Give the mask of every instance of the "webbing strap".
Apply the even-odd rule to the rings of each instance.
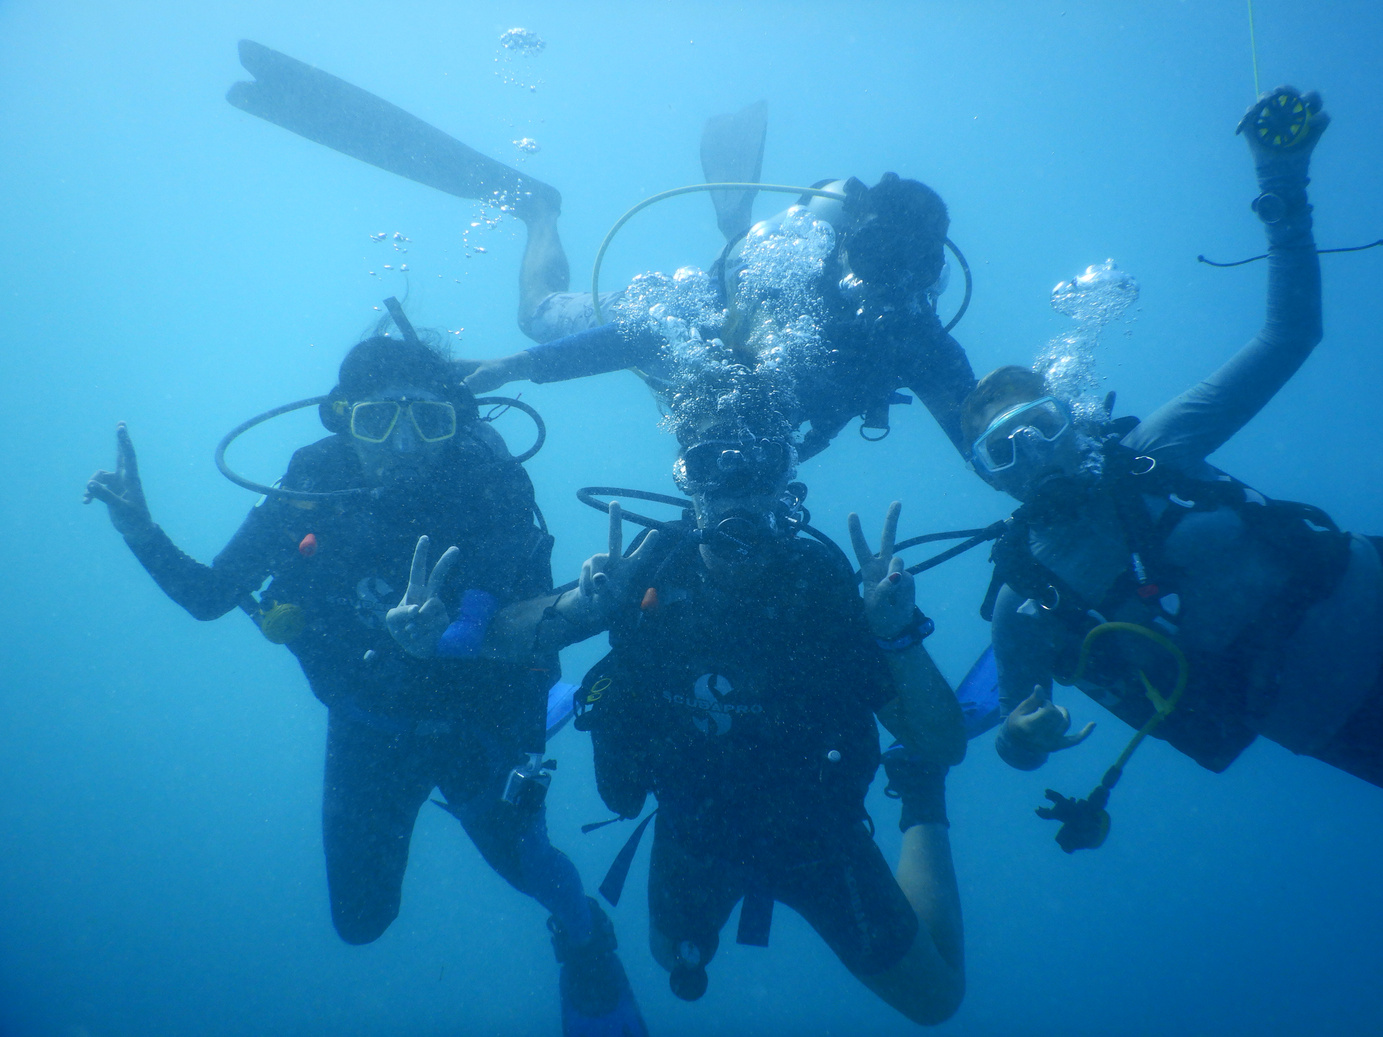
[[[737,942],[742,945],[768,947],[769,939],[774,901],[772,896],[758,885],[752,885],[746,891],[742,903],[737,935]]]
[[[638,825],[615,858],[599,888],[601,895],[613,906],[617,906],[638,846],[647,827],[657,813],[656,808]]]

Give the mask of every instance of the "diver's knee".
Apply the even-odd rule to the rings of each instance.
[[[345,943],[356,946],[372,943],[385,933],[398,914],[398,905],[371,905],[363,908],[332,903],[333,925],[339,936]]]
[[[964,981],[961,979],[949,985],[945,990],[937,991],[924,1007],[921,1013],[909,1017],[920,1025],[940,1025],[954,1016],[959,1009],[964,999],[965,989]]]
[[[650,926],[649,944],[652,957],[665,971],[671,972],[677,965],[677,955],[676,944],[672,938],[661,932],[656,927]]]
[[[912,996],[901,999],[889,999],[894,1006],[913,1023],[925,1026],[934,1026],[942,1024],[954,1016],[963,1002],[965,993],[965,981],[963,975],[954,974],[944,978],[934,978],[929,982],[916,984]]]

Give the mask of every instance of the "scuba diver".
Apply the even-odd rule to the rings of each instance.
[[[352,157],[461,198],[482,200],[525,222],[527,239],[519,277],[519,326],[540,345],[499,359],[460,361],[474,392],[487,392],[513,380],[555,381],[635,367],[657,387],[663,342],[661,337],[600,322],[622,293],[601,293],[599,314],[592,295],[568,292],[571,271],[556,228],[562,197],[555,188],[476,151],[394,105],[328,73],[250,40],[241,40],[238,56],[255,80],[233,84],[226,97],[233,106]],[[950,275],[944,257],[950,218],[940,197],[926,185],[888,173],[872,189],[854,178],[820,182],[813,190],[829,188],[836,198],[803,197],[809,213],[833,227],[837,244],[815,284],[805,285],[820,301],[825,362],[799,374],[800,422],[810,426],[797,446],[800,460],[818,453],[856,416],[870,439],[887,435],[890,405],[912,401],[898,390],[908,388],[927,406],[958,450],[964,451],[959,406],[975,381],[964,351],[949,334],[965,305],[944,329],[934,309]],[[766,318],[740,292],[741,257],[748,237],[777,232],[783,213],[751,228],[751,208],[761,171],[766,129],[766,105],[761,101],[735,113],[711,118],[702,133],[701,160],[707,183],[739,185],[710,191],[727,247],[713,269],[730,322],[723,335],[753,365],[754,331]]]
[[[801,412],[795,418],[808,425],[797,448],[800,460],[818,454],[855,417],[861,418],[861,434],[888,435],[890,405],[912,401],[897,391],[907,387],[926,405],[958,450],[964,449],[959,406],[976,382],[967,357],[936,314],[936,302],[950,275],[944,256],[950,217],[940,196],[924,184],[888,173],[871,188],[854,178],[813,184],[842,197],[803,196],[798,203],[812,218],[831,225],[836,244],[813,283],[802,286],[820,302],[822,360],[792,367]],[[621,321],[598,326],[590,295],[558,292],[552,279],[550,292],[536,303],[534,315],[520,324],[540,344],[503,358],[480,361],[467,380],[475,392],[489,391],[514,380],[559,381],[633,367],[656,388],[667,372],[663,336],[645,324]],[[707,329],[705,338],[722,337],[749,367],[755,363],[755,340],[773,340],[762,325],[773,318],[757,301],[742,299],[746,244],[777,234],[796,206],[734,235],[710,273],[728,318],[724,329]],[[555,241],[555,235],[535,239],[530,222],[530,250],[525,256],[524,295],[534,295],[536,255],[547,255],[543,269],[556,269],[549,249],[536,253],[532,241]],[[602,295],[602,313],[615,309],[620,293]]]
[[[900,506],[891,506],[876,555],[851,515],[851,535],[863,572],[863,601],[852,568],[841,551],[798,535],[802,484],[790,484],[794,451],[789,440],[710,426],[680,452],[675,481],[691,496],[690,517],[647,533],[624,555],[621,506],[609,503],[609,550],[588,560],[571,589],[508,608],[495,619],[496,641],[516,658],[547,654],[608,629],[612,650],[588,672],[576,697],[578,728],[592,731],[597,788],[619,818],[639,817],[649,791],[658,798],[649,882],[652,951],[679,997],[693,1001],[703,995],[721,929],[741,899],[740,943],[766,945],[774,900],[806,917],[851,973],[915,1023],[936,1024],[953,1015],[963,996],[963,936],[945,812],[945,773],[965,756],[960,706],[923,646],[932,624],[914,604],[914,583],[892,551]],[[876,714],[903,743],[884,756],[891,787],[902,802],[903,847],[895,877],[873,839],[863,800],[880,761]],[[394,625],[407,650],[428,651],[447,620],[440,614],[411,632]],[[600,889],[615,903],[648,815]]]
[[[1071,734],[1069,712],[1050,700],[1051,681],[1073,684],[1139,731],[1089,800],[1071,800],[1050,790],[1042,816],[1064,822],[1058,840],[1067,851],[1099,845],[1108,831],[1107,796],[1138,740],[1152,733],[1211,771],[1222,772],[1259,735],[1383,786],[1383,568],[1378,552],[1383,540],[1342,533],[1319,508],[1268,499],[1205,461],[1252,418],[1300,368],[1322,337],[1319,265],[1306,190],[1311,152],[1330,121],[1317,96],[1284,87],[1260,97],[1237,127],[1247,138],[1261,191],[1252,206],[1266,230],[1269,268],[1266,319],[1258,335],[1215,372],[1144,419],[1121,418],[1086,424],[1030,369],[1006,366],[984,377],[963,406],[974,469],[987,483],[1023,502],[994,548],[995,576],[985,605],[992,615],[1004,720],[996,745],[1002,758],[1019,769],[1036,769],[1050,754],[1080,744],[1093,725]]]
[[[197,620],[212,620],[239,606],[296,656],[314,693],[329,709],[323,804],[323,836],[333,925],[344,942],[359,945],[378,939],[398,914],[409,845],[418,812],[436,787],[489,865],[515,888],[545,906],[558,960],[564,1033],[571,1037],[637,1037],[646,1033],[617,955],[613,927],[595,901],[585,896],[574,864],[549,842],[543,805],[546,694],[558,675],[556,653],[519,665],[486,656],[486,626],[496,609],[550,590],[552,540],[542,524],[529,476],[492,427],[479,417],[476,402],[440,351],[420,339],[393,300],[388,301],[405,340],[377,335],[354,345],[340,366],[339,381],[318,411],[331,436],[296,451],[280,484],[252,512],[209,567],[183,554],[150,516],[129,431],[117,426],[118,470],[97,472],[88,483],[86,500],[106,503],[113,525],[158,585]],[[445,596],[458,615],[427,659],[403,653],[386,630],[386,616],[422,529],[457,545],[430,593]]]

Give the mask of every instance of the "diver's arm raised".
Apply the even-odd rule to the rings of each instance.
[[[623,553],[622,511],[617,501],[610,504],[607,552],[593,555],[585,562],[575,588],[510,605],[495,615],[486,638],[487,655],[517,661],[539,658],[609,629],[610,619],[622,601],[638,589],[633,585],[644,576],[649,558],[657,556],[660,531],[652,529],[629,555]]]
[[[212,566],[203,565],[178,549],[166,532],[153,521],[144,495],[135,452],[127,427],[122,421],[117,427],[117,464],[115,472],[95,472],[87,484],[84,504],[97,500],[107,504],[111,521],[145,569],[167,595],[199,621],[218,618],[237,606],[245,595],[260,584],[269,569],[247,561],[259,552],[235,550],[237,545],[256,539],[253,528],[260,524],[261,509],[256,509]]]
[[[966,745],[961,708],[952,690],[921,643],[931,628],[915,605],[915,581],[893,549],[901,504],[893,501],[886,514],[879,553],[875,554],[863,534],[858,514],[850,513],[847,524],[860,569],[865,617],[884,654],[897,695],[877,711],[883,725],[914,754],[938,767],[956,766],[965,756]]]
[[[1322,337],[1319,265],[1306,190],[1311,151],[1330,121],[1314,92],[1298,98],[1308,115],[1300,139],[1286,148],[1266,144],[1255,130],[1255,121],[1263,110],[1283,100],[1290,105],[1297,97],[1295,90],[1285,86],[1262,96],[1239,124],[1249,143],[1261,193],[1253,205],[1265,227],[1268,244],[1267,316],[1259,334],[1214,373],[1152,414],[1124,440],[1127,444],[1181,468],[1192,467],[1218,448],[1253,417],[1297,371]]]

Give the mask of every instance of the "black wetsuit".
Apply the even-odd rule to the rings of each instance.
[[[711,583],[694,544],[682,539],[645,585],[634,587],[611,623],[611,653],[586,676],[586,695],[598,695],[587,722],[593,733],[598,783],[609,807],[628,817],[639,813],[648,790],[659,800],[648,895],[656,946],[695,945],[702,965],[714,955],[720,930],[741,897],[748,918],[779,900],[804,915],[852,972],[866,976],[884,971],[901,958],[916,937],[917,919],[871,837],[863,800],[881,757],[874,712],[896,694],[886,666],[868,629],[851,573],[815,542],[792,541],[787,556],[745,594],[733,596]]]
[[[344,940],[360,944],[377,938],[397,915],[409,841],[418,810],[438,786],[488,862],[517,888],[553,909],[581,894],[580,881],[568,859],[548,843],[543,812],[522,812],[499,800],[507,773],[529,753],[543,750],[546,691],[559,674],[550,670],[471,659],[416,659],[401,651],[384,626],[384,613],[402,597],[418,535],[427,534],[440,549],[456,544],[462,553],[446,594],[452,607],[466,589],[484,591],[503,604],[549,591],[551,538],[536,525],[532,486],[522,467],[480,430],[458,433],[445,468],[429,480],[429,490],[404,498],[356,496],[310,503],[271,497],[255,508],[209,568],[184,555],[158,527],[130,546],[164,591],[198,619],[211,620],[240,605],[268,614],[274,605],[301,609],[302,631],[287,642],[329,715],[323,810],[324,841],[334,924]],[[332,436],[296,452],[282,483],[286,489],[329,491],[360,486],[361,469],[348,436]],[[272,576],[257,608],[249,595]]]

